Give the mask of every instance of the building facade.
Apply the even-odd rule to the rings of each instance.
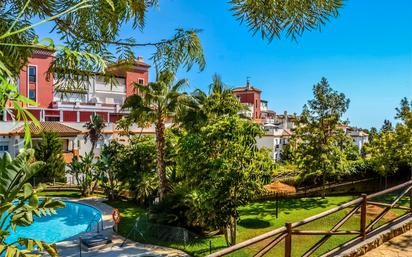
[[[83,86],[77,86],[71,89],[63,86],[57,87],[55,84],[56,81],[52,73],[49,77],[46,74],[53,60],[53,52],[41,49],[42,50],[34,50],[33,56],[29,60],[27,64],[20,73],[18,84],[18,90],[20,94],[38,103],[38,106],[23,106],[28,110],[40,121],[79,122],[87,122],[92,114],[95,113],[101,116],[106,123],[115,122],[127,113],[120,109],[126,97],[135,93],[133,83],[147,84],[148,80],[148,70],[150,66],[139,59],[132,63],[120,63],[110,66],[108,70],[115,77],[109,82],[105,81],[104,76],[97,74],[91,77],[90,81],[86,81]],[[1,119],[6,122],[13,120],[12,114],[5,112],[1,115]],[[70,83],[69,78],[66,83]],[[64,84],[66,80],[62,80]]]
[[[288,129],[281,128],[274,125],[264,125],[265,135],[260,138],[257,139],[257,146],[260,148],[266,148],[270,150],[271,152],[271,158],[275,161],[280,161],[283,148],[289,143],[289,140],[292,135],[292,132]]]
[[[73,87],[57,86],[56,80],[53,74],[47,75],[47,71],[52,63],[54,53],[48,50],[36,49],[25,67],[21,70],[18,81],[18,90],[20,94],[36,102],[39,105],[33,106],[27,105],[23,107],[27,110],[39,121],[43,130],[57,133],[61,137],[64,144],[63,151],[68,162],[72,156],[90,151],[91,143],[84,140],[85,129],[83,127],[84,123],[90,121],[91,114],[96,114],[102,117],[106,124],[103,143],[107,143],[115,137],[119,136],[119,132],[115,127],[115,122],[128,113],[121,109],[126,97],[135,93],[133,83],[148,84],[149,66],[140,57],[133,63],[120,62],[109,66],[108,70],[111,78],[109,82],[106,76],[97,73],[82,85],[77,85]],[[24,136],[22,123],[14,120],[14,111],[11,106],[7,106],[6,110],[0,114],[0,155],[7,151],[14,157],[24,145]],[[38,128],[31,126],[30,129],[33,134],[33,141],[39,140]],[[71,83],[70,79],[57,80],[61,83]],[[99,152],[100,144],[95,151]]]

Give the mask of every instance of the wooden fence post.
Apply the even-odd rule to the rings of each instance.
[[[409,196],[410,200],[410,209],[411,207],[410,212],[412,212],[412,190],[411,188]]]
[[[288,223],[285,224],[287,231],[286,230],[287,235],[285,239],[285,257],[291,257],[292,247],[292,224],[288,222]]]
[[[361,212],[360,231],[363,240],[364,240],[366,236],[366,226],[367,208],[367,196],[366,194],[362,194]]]

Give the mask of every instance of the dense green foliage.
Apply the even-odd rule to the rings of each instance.
[[[213,229],[217,228],[224,232],[228,245],[236,244],[236,226],[239,215],[237,209],[241,206],[251,201],[263,191],[263,185],[270,181],[270,176],[273,166],[268,152],[256,148],[256,137],[261,136],[262,132],[259,126],[235,116],[223,117],[205,126],[197,133],[189,133],[180,138],[178,156],[178,169],[181,180],[178,188],[185,191],[185,203],[188,207],[186,214],[189,225]]]
[[[172,190],[163,201],[152,209],[153,217],[159,222],[187,227],[200,230],[218,230],[224,233],[228,245],[236,243],[236,225],[239,218],[237,208],[254,199],[263,189],[263,185],[270,180],[270,174],[273,164],[268,152],[258,149],[256,145],[256,137],[261,136],[263,132],[261,128],[249,120],[240,118],[237,112],[242,108],[231,91],[225,87],[218,77],[215,77],[209,95],[198,90],[193,93],[187,108],[182,112],[179,120],[183,121],[188,120],[190,125],[183,123],[178,133],[178,139],[175,145],[177,151],[175,156],[176,164],[176,174],[173,180]]]
[[[123,153],[120,157],[119,178],[125,182],[125,187],[129,190],[136,202],[143,204],[147,204],[149,200],[154,198],[157,192],[158,186],[156,171],[156,146],[154,138],[150,136],[139,136],[131,139],[130,145],[124,147]]]
[[[64,203],[47,198],[44,199],[40,202],[37,194],[44,189],[40,184],[35,190],[27,181],[39,172],[43,167],[44,163],[34,161],[33,154],[34,150],[24,150],[13,160],[8,153],[4,154],[0,159],[0,253],[1,256],[42,256],[39,254],[33,253],[34,247],[47,251],[52,256],[58,256],[56,246],[47,244],[46,242],[35,240],[35,238],[22,238],[15,242],[9,244],[5,242],[8,236],[16,231],[16,226],[28,226],[34,222],[34,216],[40,217],[56,213],[54,209],[64,207]],[[8,225],[5,221],[9,221]]]
[[[310,180],[316,183],[320,180],[323,186],[326,182],[327,176],[331,174],[344,172],[348,167],[348,160],[357,160],[359,157],[350,137],[345,134],[344,130],[340,129],[338,125],[342,124],[341,117],[346,111],[349,105],[349,101],[344,94],[334,91],[330,86],[324,77],[320,82],[313,87],[314,99],[309,101],[304,107],[302,114],[299,116],[298,125],[291,140],[291,144],[294,148],[294,160],[302,171],[303,180]]]
[[[412,176],[412,100],[410,103],[407,98],[401,99],[400,107],[396,108],[397,112],[396,118],[400,121],[394,128],[391,123],[385,120],[384,124],[380,132],[374,135],[370,144],[365,147],[366,149],[367,157],[372,162],[374,167],[380,175],[387,177],[400,171],[407,172],[409,167],[411,178]],[[406,172],[403,176],[410,176]]]
[[[81,192],[81,196],[88,196],[93,195],[95,190],[98,185],[99,171],[96,166],[96,164],[93,160],[93,155],[90,153],[86,153],[85,155],[80,157],[76,156],[71,160],[73,161],[69,164],[69,168],[68,172],[74,176],[76,180],[76,183]]]
[[[102,149],[98,160],[96,166],[99,171],[99,179],[101,183],[100,185],[103,189],[108,199],[111,200],[117,199],[120,196],[122,188],[122,184],[119,178],[119,172],[118,167],[121,162],[119,156],[124,149],[123,145],[121,145],[115,141],[111,141],[109,145],[105,145]]]
[[[213,75],[213,81],[209,86],[209,95],[201,90],[198,89],[193,92],[190,97],[185,99],[185,104],[186,108],[180,108],[177,117],[177,121],[182,128],[190,132],[198,132],[202,127],[207,125],[210,120],[215,120],[223,116],[230,116],[237,115],[244,107],[233,95],[232,90],[224,84],[218,75]]]
[[[56,181],[60,182],[66,180],[65,175],[65,167],[66,165],[63,154],[63,144],[61,140],[57,134],[50,132],[44,132],[42,135],[42,139],[39,143],[35,145],[35,158],[36,160],[44,162],[44,164],[40,172],[36,175],[39,180],[47,182]]]
[[[147,85],[135,84],[136,91],[138,93],[128,97],[124,103],[123,108],[130,108],[131,111],[126,118],[142,126],[146,124],[155,124],[156,144],[157,168],[159,183],[159,194],[160,200],[163,200],[165,196],[167,188],[166,167],[166,157],[165,124],[168,118],[172,121],[175,116],[178,109],[184,105],[184,99],[186,98],[186,94],[180,92],[181,88],[187,84],[187,80],[180,80],[175,83],[175,74],[167,70],[167,72],[161,72],[158,77],[156,82],[152,82]]]
[[[100,157],[95,164],[99,178],[100,186],[104,191],[108,199],[113,200],[117,200],[122,196],[126,196],[135,200],[137,204],[147,205],[156,197],[158,186],[156,172],[156,150],[154,137],[150,136],[135,136],[130,138],[129,144],[123,145],[115,141],[103,147]]]
[[[294,167],[293,172],[289,170],[290,176],[283,174],[282,180],[293,185],[316,185],[321,183],[323,178],[329,182],[351,181],[365,178],[384,177],[387,184],[387,177],[395,175],[399,178],[404,179],[410,177],[412,172],[411,153],[412,137],[411,126],[411,115],[412,103],[406,98],[401,100],[400,107],[396,108],[397,113],[395,117],[399,122],[394,125],[389,120],[385,120],[382,127],[379,132],[376,128],[367,129],[362,130],[368,134],[369,143],[365,143],[361,150],[352,144],[350,138],[344,136],[338,127],[332,134],[332,141],[333,157],[330,162],[318,161],[316,163],[320,164],[318,172],[308,172],[311,163],[322,156],[326,157],[329,155],[320,155],[321,150],[318,132],[322,126],[313,128],[301,121],[290,144],[283,149],[282,155],[281,166],[278,170],[284,170],[282,167],[291,166],[298,163],[298,167]],[[322,174],[322,165],[331,164],[331,161],[336,161],[334,165],[329,168],[325,174]],[[308,155],[307,151],[312,152],[316,156]],[[314,142],[315,144],[311,146],[308,142]]]

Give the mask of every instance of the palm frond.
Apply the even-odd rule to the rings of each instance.
[[[262,38],[271,41],[275,38],[281,38],[283,35],[289,37],[293,40],[297,40],[305,31],[310,31],[314,29],[319,29],[329,21],[333,17],[337,17],[340,9],[343,5],[344,0],[298,0],[266,1],[258,0],[254,1],[250,0],[231,0],[229,3],[234,14],[241,23],[245,22],[249,28],[253,35],[260,33]]]

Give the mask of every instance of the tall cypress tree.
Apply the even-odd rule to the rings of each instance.
[[[45,165],[37,175],[38,178],[42,181],[53,181],[54,178],[57,181],[65,181],[65,163],[63,153],[63,144],[59,137],[56,133],[50,132],[43,132],[42,136],[42,140],[35,146],[35,156],[36,160],[45,162]]]

